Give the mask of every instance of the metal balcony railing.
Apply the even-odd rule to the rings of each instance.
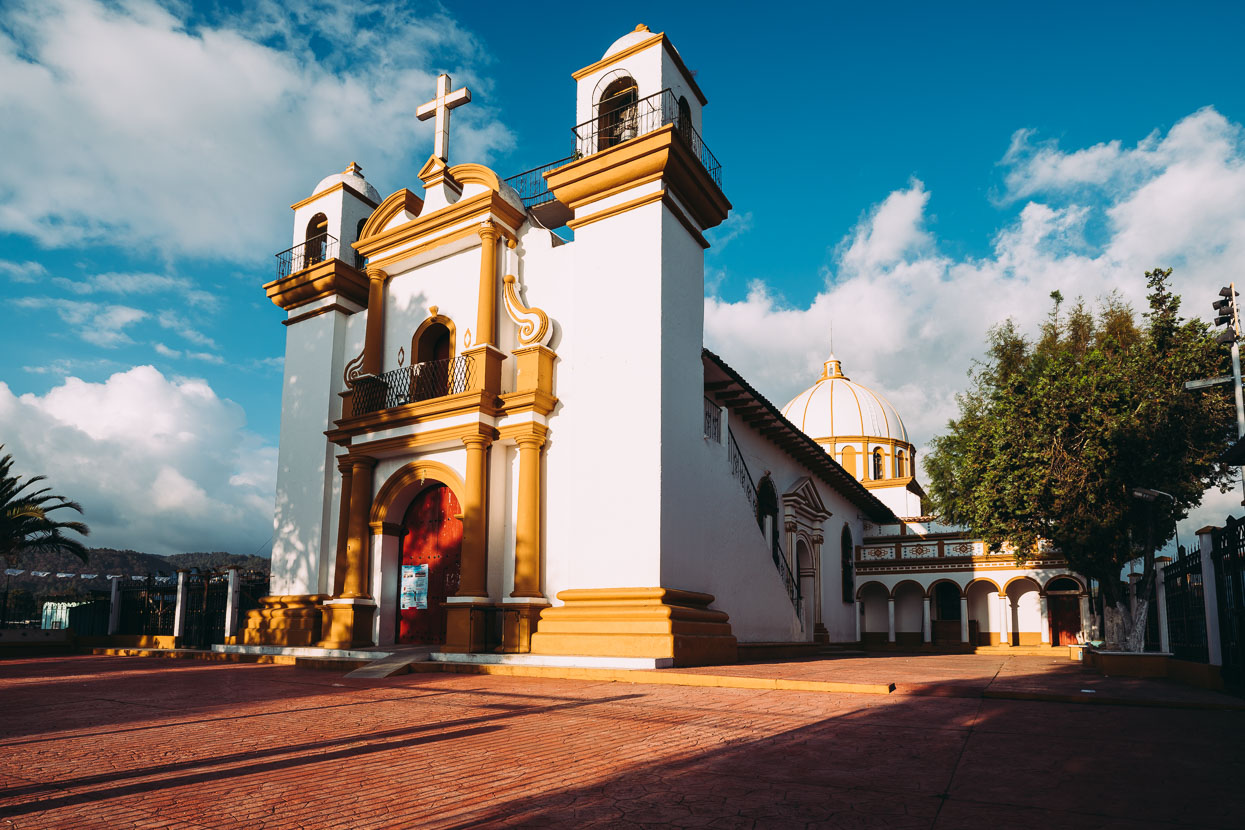
[[[339,240],[327,232],[310,238],[305,242],[277,254],[277,280],[331,259],[341,259],[352,264],[355,268],[362,270],[364,266],[364,257],[355,251],[347,249],[345,257],[340,256],[340,247]]]
[[[772,538],[771,551],[772,560],[792,603],[796,616],[803,626],[802,607],[803,600],[799,584],[792,572],[778,537]],[[754,517],[758,515],[758,495],[756,487],[733,434],[728,427],[728,449],[732,475],[738,481],[745,493]]]
[[[668,125],[674,125],[678,134],[683,138],[692,154],[698,158],[717,186],[722,188],[721,165],[692,125],[690,111],[680,106],[672,91],[667,88],[628,105],[618,107],[574,128],[577,157],[584,157],[609,148],[628,140],[650,133]]]
[[[355,417],[410,403],[428,400],[467,391],[471,388],[474,376],[474,358],[469,355],[460,355],[454,358],[418,363],[378,375],[361,375],[354,379],[352,412]]]
[[[521,197],[524,206],[529,209],[554,200],[554,196],[542,174],[563,166],[578,158],[572,155],[505,179],[504,181],[515,189]]]

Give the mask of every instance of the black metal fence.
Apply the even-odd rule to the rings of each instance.
[[[510,177],[503,180],[517,191],[525,207],[530,208],[552,201],[554,196],[542,174],[561,167],[575,160],[577,156],[572,155]]]
[[[1239,520],[1229,516],[1224,527],[1213,532],[1212,557],[1215,573],[1222,659],[1222,676],[1227,687],[1237,691],[1245,690],[1245,519]]]
[[[1183,556],[1167,565],[1163,569],[1169,648],[1177,659],[1201,662],[1209,661],[1205,612],[1202,564],[1200,556]],[[1157,618],[1157,608],[1153,614]]]
[[[151,576],[142,581],[120,586],[120,605],[119,634],[154,636],[172,636],[174,628],[177,589],[176,583],[164,583]]]
[[[576,152],[578,157],[588,156],[626,141],[655,131],[668,125],[673,125],[692,153],[701,163],[717,186],[722,188],[721,165],[692,125],[690,109],[681,105],[671,90],[667,88],[627,105],[615,108],[573,128],[576,140]]]
[[[111,606],[111,599],[106,597],[89,600],[75,605],[68,610],[68,628],[72,630],[76,636],[104,636],[108,634],[108,629]]]
[[[364,258],[355,251],[347,249],[345,258],[341,256],[341,247],[337,238],[326,232],[312,237],[306,241],[277,254],[277,280],[330,259],[343,259],[350,262],[357,268],[363,268]]]
[[[418,363],[376,376],[361,375],[355,380],[352,410],[354,416],[366,414],[414,402],[428,400],[470,390],[474,377],[474,357],[467,354],[448,359]]]
[[[225,623],[229,591],[228,572],[205,571],[186,573],[184,589],[185,593],[184,619],[180,646],[189,648],[204,649],[213,643],[224,643]]]

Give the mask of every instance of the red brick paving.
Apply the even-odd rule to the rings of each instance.
[[[0,661],[0,827],[598,827],[1091,828],[1238,827],[1245,804],[1244,713],[895,694],[888,696],[664,686],[514,677],[418,674],[377,681],[347,681],[339,675],[277,666],[87,656]],[[1027,688],[1047,681],[1037,664],[970,655],[916,666],[894,663],[891,674],[915,687],[937,680],[977,683],[989,675]],[[887,657],[848,669],[869,674],[900,658]],[[1057,683],[1073,677],[1052,669]]]

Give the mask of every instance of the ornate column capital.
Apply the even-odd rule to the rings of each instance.
[[[465,447],[469,450],[476,448],[483,449],[492,443],[492,440],[486,436],[477,434],[462,437],[462,441]]]
[[[387,272],[381,268],[368,265],[365,269],[365,272],[369,279],[369,280],[382,282],[386,280],[388,276]]]
[[[347,455],[337,457],[337,465],[340,473],[344,475],[351,473],[354,468],[354,457]]]
[[[377,463],[377,459],[371,456],[359,455],[351,455],[346,457],[350,463],[352,471],[368,473],[374,469]]]
[[[514,439],[517,445],[522,449],[540,448],[544,444],[546,439],[543,435],[538,435],[533,434],[517,436]]]
[[[496,241],[499,235],[499,231],[491,218],[488,218],[480,223],[477,232],[481,240],[486,243],[492,241]]]

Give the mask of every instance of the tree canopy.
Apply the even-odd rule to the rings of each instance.
[[[1235,435],[1232,399],[1224,387],[1204,392],[1185,391],[1185,381],[1224,374],[1225,353],[1204,322],[1179,317],[1180,299],[1169,290],[1170,269],[1147,272],[1149,310],[1140,318],[1116,294],[1101,300],[1093,310],[1079,299],[1068,311],[1059,292],[1052,292],[1053,307],[1037,339],[1028,338],[1009,320],[990,330],[988,355],[970,372],[971,387],[958,397],[959,415],[935,441],[925,463],[933,506],[944,522],[968,526],[996,549],[1013,549],[1021,560],[1033,555],[1044,542],[1054,546],[1076,571],[1100,581],[1107,603],[1120,605],[1119,575],[1123,566],[1140,556],[1146,563],[1144,590],[1152,580],[1154,551],[1172,537],[1177,520],[1184,518],[1210,486],[1230,487],[1233,471],[1217,459]],[[1146,502],[1133,494],[1138,487],[1170,494]]]
[[[64,509],[82,513],[81,505],[53,493],[49,487],[33,490],[32,486],[45,480],[46,476],[34,476],[23,481],[22,476],[12,474],[13,456],[5,454],[0,460],[0,558],[9,563],[16,563],[26,552],[43,553],[64,552],[72,554],[84,562],[88,561],[88,550],[82,542],[64,535],[67,530],[84,536],[90,533],[87,525],[80,521],[59,521],[51,515]]]

